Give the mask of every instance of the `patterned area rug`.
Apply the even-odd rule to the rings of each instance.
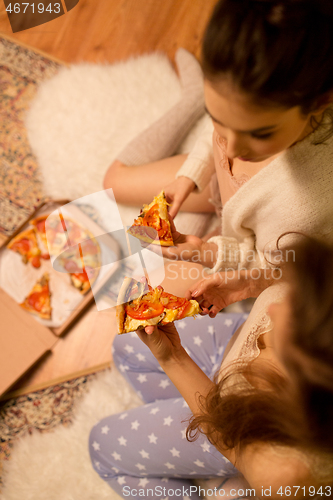
[[[65,382],[64,383],[41,390],[0,403],[0,490],[2,483],[2,461],[10,459],[11,451],[14,445],[15,440],[37,429],[40,433],[47,432],[60,424],[65,425],[72,423],[75,404],[86,392],[90,381],[92,381],[96,376],[93,374]]]
[[[24,117],[40,83],[56,74],[62,65],[40,54],[0,36],[0,96],[1,101],[0,116],[0,153],[1,157],[0,170],[0,234],[7,238],[22,224],[40,203],[43,196],[37,163],[31,151],[24,125]],[[0,404],[0,486],[1,482],[2,460],[9,460],[14,441],[26,433],[31,433],[34,428],[44,433],[60,424],[66,425],[71,422],[75,403],[86,391],[87,384],[95,375],[90,375],[14,399]]]
[[[61,66],[56,62],[0,36],[0,97],[1,101],[0,118],[0,153],[1,157],[0,172],[0,234],[6,237],[10,236],[27,218],[34,210],[43,196],[41,183],[39,177],[37,163],[31,151],[23,121],[26,112],[39,84],[57,73]]]

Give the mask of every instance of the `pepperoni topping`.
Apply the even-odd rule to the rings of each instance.
[[[28,298],[28,304],[34,309],[39,312],[41,311],[46,302],[49,295],[48,289],[44,289],[40,292],[33,292]]]
[[[33,267],[38,268],[39,268],[41,264],[40,259],[40,257],[39,256],[35,256],[31,259],[31,263]]]
[[[15,242],[14,242],[11,248],[12,250],[17,251],[24,253],[28,253],[30,249],[30,241],[26,238],[24,238]]]
[[[163,292],[161,296],[161,301],[166,309],[175,309],[179,308],[183,306],[188,302],[185,298],[181,298],[173,295],[166,292]]]

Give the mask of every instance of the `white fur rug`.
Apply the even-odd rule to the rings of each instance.
[[[117,500],[121,498],[105,483],[101,480],[92,467],[88,450],[88,439],[91,428],[101,419],[109,415],[124,411],[142,404],[141,400],[118,372],[113,367],[112,370],[98,374],[95,380],[90,382],[89,392],[77,405],[75,412],[75,419],[72,425],[68,427],[59,426],[52,432],[42,434],[36,431],[31,435],[26,435],[15,443],[10,461],[4,463],[4,485],[2,500]]]
[[[27,435],[21,438],[15,443],[10,461],[4,463],[4,487],[0,500],[123,500],[97,474],[92,468],[88,448],[88,440],[91,428],[100,420],[109,415],[119,413],[141,405],[142,401],[113,365],[111,370],[96,375],[96,379],[90,382],[89,391],[77,405],[74,412],[74,421],[69,427],[59,426],[49,433],[40,433],[36,431],[31,435]],[[223,485],[225,496],[231,499],[236,498],[234,492],[245,491],[249,486],[242,478],[234,476],[228,480],[228,484]],[[205,490],[209,488],[219,487],[221,483],[221,477],[209,480],[209,487],[204,479],[194,481]],[[221,495],[208,494],[207,498],[211,500],[221,498]],[[246,498],[237,494],[238,498]]]
[[[30,144],[39,164],[46,195],[60,199],[67,198],[73,200],[101,190],[104,176],[108,167],[127,143],[139,133],[161,116],[177,102],[181,94],[180,82],[167,57],[160,53],[154,53],[111,65],[84,63],[61,69],[57,75],[46,82],[42,83],[26,117],[26,125]],[[205,233],[212,216],[201,214],[179,214],[177,221],[177,230],[200,236]],[[204,115],[196,124],[182,144],[179,152],[189,152],[209,117]],[[120,206],[120,211],[124,225],[130,225],[138,212],[137,208]]]

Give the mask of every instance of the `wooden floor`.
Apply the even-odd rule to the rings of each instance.
[[[203,31],[216,0],[80,0],[77,6],[64,15],[43,25],[13,34],[14,39],[46,52],[55,57],[67,62],[78,62],[82,61],[101,62],[105,61],[112,62],[151,51],[160,50],[168,54],[171,59],[178,47],[183,47],[198,56]],[[5,34],[12,34],[11,28],[3,2],[1,0],[0,11],[0,31]]]
[[[144,53],[158,50],[168,54],[172,61],[177,47],[183,47],[199,57],[201,40],[204,28],[216,0],[80,0],[77,6],[63,16],[43,25],[13,34],[3,2],[0,2],[0,32],[20,42],[42,51],[56,58],[69,63],[85,61],[96,62],[113,62]],[[26,392],[52,384],[56,381],[66,380],[82,373],[88,373],[107,366],[111,359],[111,346],[115,333],[115,321],[114,310],[98,312],[93,305],[84,316],[56,345],[52,353],[48,353],[13,389]],[[179,288],[173,292],[181,294]]]

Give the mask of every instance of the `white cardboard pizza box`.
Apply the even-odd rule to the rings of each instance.
[[[91,291],[82,296],[82,300],[60,327],[53,328],[41,323],[33,315],[22,309],[16,301],[0,285],[0,312],[1,316],[0,327],[0,397],[46,353],[51,350],[58,340],[58,337],[64,333],[84,312],[94,301],[94,296]],[[39,206],[29,218],[30,220],[40,214],[49,204],[50,210],[56,205],[65,205],[69,200],[48,200]],[[110,277],[117,269],[118,265],[116,261],[108,273],[104,273],[97,286],[100,290]],[[120,251],[117,242],[105,235],[102,242],[116,253]],[[23,230],[29,221],[26,221],[9,239],[2,239],[0,243],[0,252],[5,251],[4,246],[10,239]],[[84,214],[79,214],[93,231],[95,222],[85,219]]]

